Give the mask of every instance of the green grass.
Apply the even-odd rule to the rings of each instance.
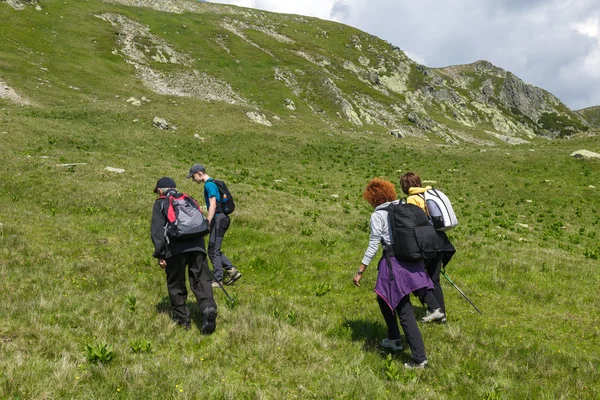
[[[15,20],[15,28],[0,27],[2,77],[24,93],[33,95],[38,107],[20,107],[0,99],[0,150],[4,157],[0,181],[0,365],[0,399],[73,398],[399,398],[575,398],[599,398],[598,347],[600,343],[598,245],[600,217],[597,192],[600,163],[573,159],[569,153],[582,148],[599,151],[598,137],[575,137],[570,140],[535,140],[527,146],[484,148],[467,146],[439,147],[432,142],[396,139],[379,131],[369,135],[328,128],[304,107],[272,128],[252,124],[238,106],[154,95],[141,86],[129,66],[110,52],[114,46],[112,27],[90,14],[114,9],[144,21],[188,51],[211,43],[200,31],[188,42],[173,32],[179,24],[192,25],[212,15],[166,15],[89,1],[67,4],[49,1],[43,4],[51,18],[30,8],[19,13],[0,3],[0,18]],[[360,195],[367,182],[376,175],[398,183],[399,171],[415,170],[453,199],[460,224],[450,235],[459,251],[446,271],[486,315],[482,318],[444,281],[449,324],[421,326],[431,368],[413,373],[402,368],[409,351],[391,356],[376,345],[387,334],[372,291],[376,276],[374,264],[366,271],[361,290],[350,283],[367,245],[370,208]],[[228,290],[238,301],[229,307],[222,292],[214,292],[220,309],[217,330],[211,337],[199,334],[200,315],[191,292],[188,301],[195,322],[188,333],[171,323],[164,275],[152,257],[149,226],[154,184],[163,175],[174,177],[180,189],[201,199],[201,188],[183,177],[193,162],[205,163],[211,175],[226,180],[238,204],[223,249],[245,276]],[[259,52],[230,34],[231,49],[243,62],[236,78],[234,69],[218,70],[231,56],[206,57],[207,71],[218,72],[269,112],[278,110],[278,98],[290,97],[284,88],[259,82],[258,76],[272,76],[272,66]],[[353,28],[327,25],[329,39],[317,38],[311,27],[296,35],[289,20],[285,34],[311,37],[315,46],[328,40],[347,52],[343,36]],[[156,114],[176,124],[178,131],[161,131],[150,124]],[[153,100],[140,107],[124,106],[124,98],[144,95]],[[84,21],[88,35],[75,35],[74,17]],[[89,361],[87,345],[97,349],[105,361]],[[35,76],[45,76],[54,86],[36,88]],[[280,63],[307,68],[296,55]],[[121,175],[104,171],[106,165],[127,170]],[[271,47],[270,39],[254,35],[252,40]],[[33,28],[58,34],[32,35]],[[70,168],[56,166],[63,163],[87,163]],[[221,32],[207,22],[202,29]],[[50,66],[45,74],[35,65]],[[418,317],[424,311],[414,302]]]

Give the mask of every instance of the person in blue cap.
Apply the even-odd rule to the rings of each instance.
[[[243,275],[233,265],[229,259],[222,253],[221,248],[225,234],[230,225],[230,217],[221,211],[221,195],[218,187],[214,180],[207,174],[204,166],[200,164],[194,164],[190,169],[187,178],[191,178],[196,184],[204,183],[204,194],[207,210],[207,216],[210,226],[210,231],[208,249],[208,255],[214,268],[214,279],[212,285],[214,287],[219,287],[223,282],[224,270],[227,270],[227,279],[224,284],[231,284],[238,280]]]

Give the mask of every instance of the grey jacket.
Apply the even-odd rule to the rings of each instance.
[[[369,265],[372,260],[375,256],[378,250],[382,239],[386,245],[392,244],[392,237],[390,233],[388,219],[388,212],[384,209],[393,204],[399,204],[399,199],[392,202],[386,202],[375,208],[375,210],[372,214],[370,220],[370,235],[368,248],[366,250],[362,262],[365,265]]]

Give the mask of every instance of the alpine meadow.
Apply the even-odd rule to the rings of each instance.
[[[431,69],[411,61],[400,48],[352,27],[313,18],[187,0],[0,0],[0,146],[3,160],[0,187],[0,399],[600,399],[600,194],[600,139],[595,109],[573,111],[552,95],[487,62]],[[371,207],[362,197],[365,186],[374,176],[393,182],[399,190],[399,176],[411,170],[450,197],[459,223],[448,235],[458,250],[445,272],[483,312],[483,317],[443,278],[448,323],[419,324],[430,364],[425,370],[405,370],[411,351],[390,352],[379,345],[388,332],[375,299],[376,261],[366,270],[359,289],[351,282],[368,244]],[[199,308],[190,290],[187,302],[192,314],[192,330],[183,330],[172,321],[164,271],[157,266],[149,231],[156,179],[172,176],[180,190],[203,202],[202,188],[184,177],[193,163],[203,163],[210,175],[225,181],[237,203],[223,249],[244,277],[226,288],[230,301],[219,288],[213,289],[219,315],[213,335],[202,335]],[[418,321],[426,312],[416,298],[412,299]]]

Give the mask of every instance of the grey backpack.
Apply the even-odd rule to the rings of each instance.
[[[165,226],[165,235],[167,239],[183,240],[206,235],[210,230],[208,222],[202,213],[196,200],[192,197],[186,194],[180,193],[174,193],[159,197],[164,198],[166,202],[166,212],[167,222]]]

